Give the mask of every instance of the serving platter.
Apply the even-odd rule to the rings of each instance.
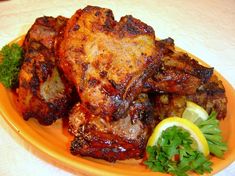
[[[57,120],[52,126],[41,126],[35,119],[31,119],[28,121],[24,121],[17,107],[17,98],[15,93],[9,89],[7,89],[0,83],[0,112],[2,116],[9,125],[11,127],[25,140],[28,145],[32,146],[33,149],[33,153],[47,161],[57,166],[74,173],[80,173],[86,175],[152,175],[156,175],[156,173],[149,170],[142,164],[142,160],[134,160],[118,161],[115,163],[111,163],[101,160],[91,158],[74,156],[69,153],[69,145],[72,138],[67,131],[67,124],[65,120]],[[235,117],[232,115],[235,114],[235,92],[231,85],[218,73],[215,74],[222,80],[226,90],[226,94],[228,98],[227,117],[220,123],[224,138],[228,145],[228,150],[225,154],[223,160],[215,157],[211,157],[211,161],[214,162],[212,175],[223,169],[235,160]],[[23,37],[20,37],[13,41],[13,42],[21,44]],[[204,65],[207,65],[200,59],[190,54],[191,57],[196,59]],[[159,175],[167,175],[165,174],[157,173]],[[177,49],[182,51],[181,49],[177,48]]]

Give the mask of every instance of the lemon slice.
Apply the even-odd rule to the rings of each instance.
[[[189,101],[187,101],[185,110],[184,111],[182,115],[182,119],[183,118],[187,119],[194,123],[197,123],[201,121],[207,120],[209,116],[205,109],[193,102]]]
[[[206,156],[210,155],[209,154],[209,148],[208,143],[206,139],[203,134],[197,126],[190,121],[186,119],[177,117],[170,117],[161,121],[155,128],[153,132],[148,141],[147,145],[150,146],[156,145],[158,140],[161,135],[163,131],[170,127],[176,126],[180,127],[184,129],[190,133],[192,138],[194,139],[197,145],[197,149],[201,152]]]

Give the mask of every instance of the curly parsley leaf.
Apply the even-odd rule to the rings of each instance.
[[[0,52],[0,81],[5,87],[10,88],[14,87],[18,82],[18,76],[21,64],[22,64],[22,59],[23,51],[21,47],[17,44],[13,44],[11,45],[7,45],[2,48]]]
[[[212,170],[211,166],[212,164],[204,155],[193,147],[194,142],[192,138],[189,133],[183,129],[179,127],[173,126],[163,131],[158,141],[157,145],[153,146],[147,146],[148,159],[143,163],[146,165],[153,171],[160,172],[169,173],[176,176],[187,176],[188,171],[193,171],[199,174],[202,174],[206,172],[211,172]]]

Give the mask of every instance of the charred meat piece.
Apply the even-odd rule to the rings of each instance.
[[[148,138],[157,122],[153,115],[153,108],[149,101],[147,94],[140,94],[137,100],[133,101],[132,105],[131,105],[127,116],[116,121],[108,122],[101,118],[97,116],[90,114],[89,110],[82,106],[82,104],[78,104],[73,108],[69,117],[69,129],[71,133],[75,135],[75,137],[71,144],[71,153],[75,155],[86,156],[102,159],[113,162],[117,160],[122,160],[132,158],[138,159],[143,157],[145,150],[146,145]]]
[[[160,66],[160,57],[155,44],[155,37],[154,30],[149,26],[131,16],[122,17],[119,22],[115,21],[111,10],[97,7],[88,6],[82,10],[78,10],[67,23],[64,38],[61,44],[59,52],[60,58],[60,66],[63,70],[66,76],[75,84],[81,100],[81,104],[87,108],[93,114],[108,121],[117,120],[125,115],[131,103],[138,95],[142,91],[143,85],[148,78],[152,76],[154,72]]]
[[[216,75],[213,75],[208,82],[199,87],[196,94],[192,95],[188,95],[187,98],[188,99],[196,103],[205,108],[208,113],[211,113],[213,110],[217,112],[217,117],[220,121],[220,119],[224,119],[226,117],[227,109],[227,98],[225,93],[225,89],[222,83],[222,81],[220,81]]]
[[[199,64],[199,62],[189,57],[186,53],[178,52],[176,50],[176,52],[168,57],[163,57],[163,63],[164,69],[171,69],[180,70],[186,73],[194,76],[202,80],[204,83],[212,76],[213,72],[213,68],[208,68],[203,66]]]
[[[25,39],[23,44],[24,56],[24,61],[21,69],[19,75],[19,87],[17,91],[19,96],[19,102],[21,106],[23,116],[25,120],[27,120],[32,117],[36,118],[41,124],[46,125],[50,125],[57,119],[66,115],[71,97],[72,87],[58,69],[56,65],[56,57],[54,51],[55,40],[62,31],[65,26],[67,19],[60,16],[56,18],[50,17],[42,17],[37,19],[28,32]]]
[[[192,75],[200,79],[205,83],[208,79],[209,80],[213,73],[213,68],[208,68],[202,65],[197,61],[194,59],[189,57],[188,54],[180,51],[177,51],[174,46],[174,42],[173,39],[169,38],[166,39],[158,41],[155,43],[158,49],[164,53],[164,57],[162,57],[162,67],[165,69],[177,70],[182,71],[185,73]]]
[[[145,88],[144,91],[147,92],[151,91],[151,90],[155,92],[173,93],[181,95],[188,95],[193,94],[195,93],[197,89],[202,83],[200,79],[196,77],[189,74],[185,73],[181,71],[175,70],[168,69],[160,71],[150,78],[148,80],[145,84]]]
[[[164,55],[162,56],[171,56],[169,55],[174,54],[175,50],[175,46],[174,41],[172,38],[168,37],[168,38],[160,40],[156,40],[155,43],[156,46],[159,51],[162,51],[160,52]]]
[[[159,70],[157,70],[155,74],[145,83],[144,88],[144,92],[148,92],[152,91],[166,93],[174,93],[182,95],[188,95],[196,93],[197,88],[210,79],[210,78],[213,73],[213,68],[208,68],[201,65],[195,60],[189,57],[186,53],[180,52],[175,50],[174,43],[173,39],[169,38],[164,40],[156,41],[156,46],[159,52],[163,54],[161,66]]]
[[[186,106],[186,100],[189,100],[194,102],[201,106],[210,114],[213,110],[217,112],[217,119],[222,119],[226,117],[227,107],[227,99],[225,94],[225,90],[223,86],[221,81],[218,80],[217,76],[213,75],[208,82],[202,85],[198,88],[197,89],[196,93],[189,95],[166,94],[162,94],[156,93],[152,95],[152,97],[154,104],[154,108],[155,114],[158,118],[163,119],[170,116],[181,116]]]
[[[209,114],[213,109],[218,113],[217,118],[220,119],[225,118],[226,114],[227,100],[222,82],[218,80],[217,76],[213,74],[213,68],[208,68],[201,65],[195,60],[189,57],[186,53],[180,52],[175,50],[174,43],[173,39],[169,38],[164,40],[156,41],[156,45],[159,51],[163,53],[162,62],[161,68],[145,83],[144,90],[146,92],[154,92],[154,99],[156,112],[155,112],[158,117],[162,118],[170,116],[181,116],[183,112],[184,108],[186,104],[186,100],[190,100],[200,105],[206,109]]]

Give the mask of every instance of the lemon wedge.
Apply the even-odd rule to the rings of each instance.
[[[152,146],[157,144],[158,140],[161,135],[163,131],[170,127],[177,126],[182,128],[189,132],[191,136],[195,141],[197,145],[197,149],[205,155],[203,156],[208,156],[209,154],[209,148],[208,143],[202,132],[200,130],[195,124],[188,120],[183,118],[175,117],[170,117],[161,121],[155,128],[152,134],[149,139],[147,144],[148,146]]]
[[[189,120],[194,123],[197,123],[201,121],[207,120],[209,116],[205,109],[193,102],[189,101],[186,102],[186,107],[182,115],[182,118],[184,118]]]

